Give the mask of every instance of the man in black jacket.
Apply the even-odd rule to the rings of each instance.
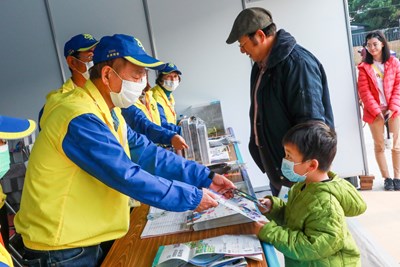
[[[245,53],[255,62],[251,74],[251,104],[250,111],[251,133],[249,145],[250,153],[260,169],[268,175],[272,194],[277,196],[283,185],[290,187],[291,183],[281,173],[282,158],[286,156],[282,144],[282,138],[291,127],[299,123],[309,120],[321,120],[334,129],[334,122],[326,75],[322,65],[314,55],[296,43],[295,38],[283,29],[276,31],[276,26],[273,22],[271,13],[263,8],[256,7],[242,10],[235,20],[230,34],[226,42],[230,45],[238,40],[241,53]]]

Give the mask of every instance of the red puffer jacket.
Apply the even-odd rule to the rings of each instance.
[[[371,65],[367,63],[363,62],[358,65],[359,72],[358,81],[358,93],[364,105],[363,120],[368,123],[372,123],[375,119],[377,115],[381,112],[378,88],[375,73]],[[393,118],[398,116],[400,112],[400,63],[398,59],[393,56],[392,55],[384,65],[384,78],[383,83],[384,91],[387,101],[389,110],[393,111]]]

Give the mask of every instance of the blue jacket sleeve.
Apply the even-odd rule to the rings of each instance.
[[[157,104],[158,110],[159,110],[161,125],[163,128],[168,129],[177,133],[180,135],[181,135],[181,127],[172,123],[168,123],[168,121],[167,121],[163,107],[158,103]]]
[[[69,124],[67,133],[63,140],[62,147],[68,158],[88,173],[107,185],[122,193],[134,198],[139,201],[163,209],[175,211],[182,211],[195,209],[201,201],[202,191],[196,187],[209,186],[211,180],[206,176],[209,171],[207,168],[187,163],[188,170],[179,169],[186,167],[185,160],[164,152],[158,153],[160,149],[145,137],[135,133],[128,127],[128,137],[133,155],[132,160],[127,156],[123,148],[105,124],[93,114],[84,114],[73,119]],[[158,176],[162,173],[163,177]]]
[[[135,131],[141,134],[143,134],[154,143],[165,144],[170,145],[172,137],[178,133],[165,128],[164,128],[156,124],[149,120],[146,116],[140,109],[133,105],[128,108],[121,109],[123,115],[128,125]]]
[[[128,127],[128,139],[131,155],[131,160],[139,165],[147,171],[155,175],[158,175],[171,180],[177,180],[194,185],[198,187],[209,187],[212,181],[208,177],[210,174],[210,170],[205,166],[193,161],[188,160],[166,149],[157,146],[150,142],[146,137],[135,132]]]

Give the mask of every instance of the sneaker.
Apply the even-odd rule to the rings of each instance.
[[[394,184],[393,179],[389,178],[385,178],[384,181],[384,190],[387,191],[393,191],[395,187],[394,188]],[[400,179],[395,179],[398,180]]]
[[[393,179],[394,189],[396,191],[400,191],[400,179],[395,178]]]

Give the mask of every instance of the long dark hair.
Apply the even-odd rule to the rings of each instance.
[[[365,47],[367,46],[367,42],[369,39],[376,38],[383,44],[382,53],[382,63],[385,63],[390,57],[390,50],[386,39],[382,32],[378,31],[374,31],[367,34],[365,38]],[[366,55],[363,60],[365,62],[369,64],[373,64],[373,58],[371,54],[369,52],[367,48],[366,50]]]

